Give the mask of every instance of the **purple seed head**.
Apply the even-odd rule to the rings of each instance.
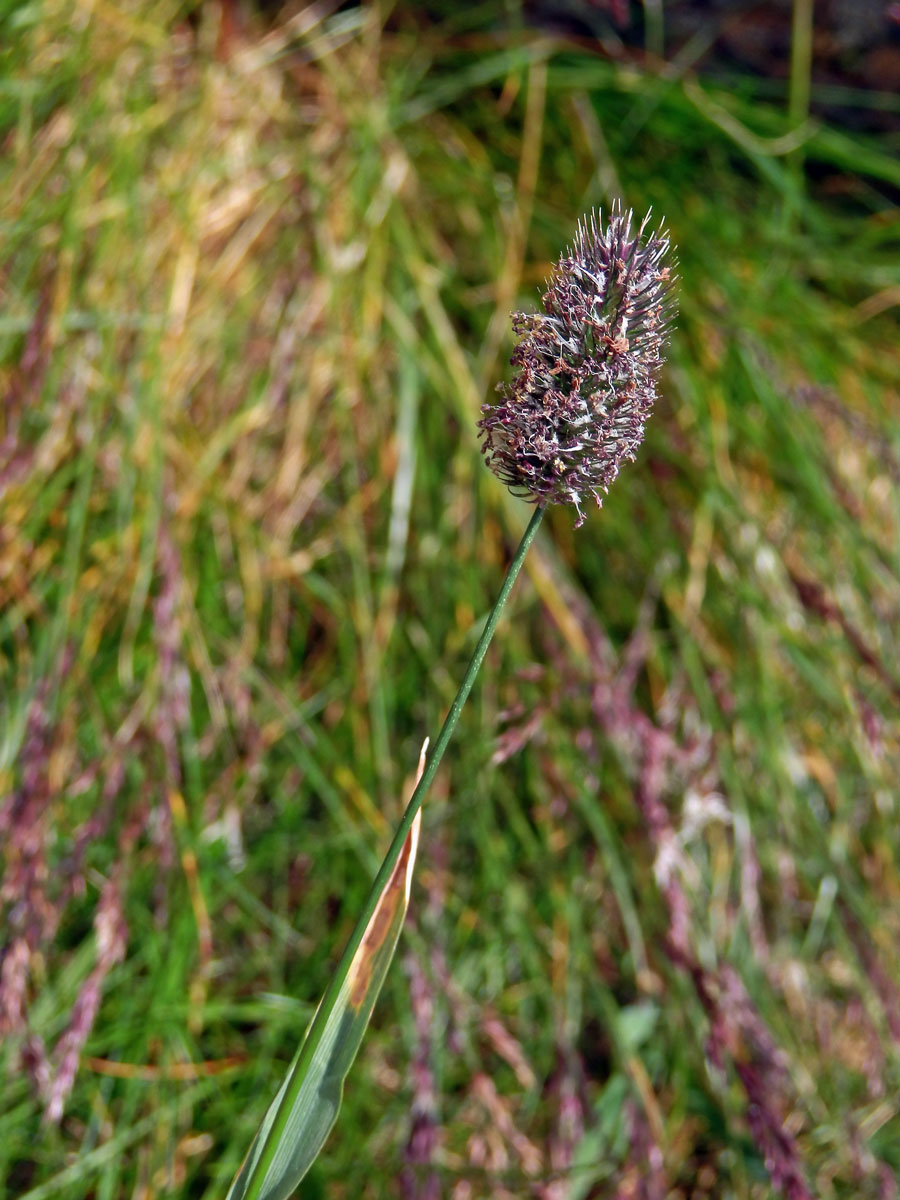
[[[625,459],[633,461],[656,397],[662,352],[675,311],[669,237],[662,227],[646,235],[651,213],[646,215],[636,232],[632,232],[633,212],[615,204],[605,226],[597,213],[581,221],[572,247],[561,258],[542,298],[543,312],[532,315],[513,313],[513,327],[520,339],[510,362],[518,369],[511,384],[499,384],[500,402],[483,406],[479,427],[486,464],[513,492],[536,504],[573,504],[577,513],[576,527],[584,521],[580,503],[590,494],[599,505]]]

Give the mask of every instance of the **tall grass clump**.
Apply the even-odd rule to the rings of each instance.
[[[578,5],[288,5],[171,0],[41,1],[0,11],[0,1189],[19,1200],[223,1200],[351,938],[412,790],[424,732],[441,729],[531,513],[518,467],[549,501],[454,735],[363,941],[371,971],[349,972],[344,1016],[357,1029],[383,969],[384,984],[327,1145],[297,1189],[301,1197],[587,1200],[590,1196],[747,1200],[806,1193],[828,1200],[886,1200],[900,1175],[900,941],[896,779],[900,776],[900,389],[898,97],[861,88],[835,6],[798,7],[796,51],[767,67],[769,9],[722,21],[702,6]],[[638,461],[619,472],[600,519],[585,520],[609,479],[593,469],[572,371],[549,358],[560,312],[531,305],[580,214],[620,198],[665,215],[687,284]],[[548,408],[504,366],[513,351],[554,384]],[[891,78],[890,21],[865,66]],[[758,50],[761,73],[737,69],[739,47]],[[568,454],[548,453],[558,415]],[[509,312],[527,311],[514,351]],[[634,447],[624,422],[613,444]]]

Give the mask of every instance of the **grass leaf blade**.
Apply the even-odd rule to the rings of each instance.
[[[258,1193],[260,1200],[287,1200],[311,1166],[335,1122],[340,1108],[344,1081],[357,1054],[397,945],[407,910],[421,824],[420,810],[410,829],[399,858],[383,890],[357,950],[349,964],[330,1010],[317,1009],[307,1037],[317,1023],[324,1022],[322,1033],[305,1069],[305,1075]],[[249,1194],[249,1184],[295,1073],[301,1066],[300,1050],[265,1117],[248,1154],[229,1191],[227,1200],[241,1200]],[[424,770],[426,742],[419,761],[417,782]]]

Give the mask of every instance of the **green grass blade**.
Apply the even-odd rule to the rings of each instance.
[[[260,1200],[287,1200],[313,1163],[335,1122],[340,1108],[344,1081],[357,1054],[396,947],[407,909],[421,823],[421,809],[416,815],[399,858],[379,898],[363,936],[327,1013],[317,1012],[312,1021],[326,1021],[320,1040],[307,1064],[302,1067],[299,1053],[264,1119],[248,1154],[230,1189],[227,1200],[243,1200],[249,1193],[252,1176],[298,1068],[306,1071],[258,1193]],[[419,762],[417,783],[424,771],[426,742]]]

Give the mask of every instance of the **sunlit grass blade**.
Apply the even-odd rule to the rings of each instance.
[[[249,1153],[228,1192],[228,1200],[256,1197],[260,1200],[286,1200],[301,1181],[318,1154],[336,1120],[340,1108],[344,1082],[361,1045],[375,1003],[391,963],[407,911],[421,823],[421,809],[416,814],[397,861],[381,893],[358,948],[347,965],[340,987],[326,1011],[320,1004],[306,1037],[317,1036],[317,1043],[307,1063],[302,1062],[302,1047],[265,1117]],[[277,1141],[260,1183],[252,1177],[272,1135]],[[289,1090],[295,1091],[289,1112],[279,1120],[279,1112]],[[416,783],[420,780],[425,767],[426,741],[419,760]],[[305,1071],[298,1090],[291,1087],[297,1070]],[[275,1133],[276,1120],[281,1128]]]

